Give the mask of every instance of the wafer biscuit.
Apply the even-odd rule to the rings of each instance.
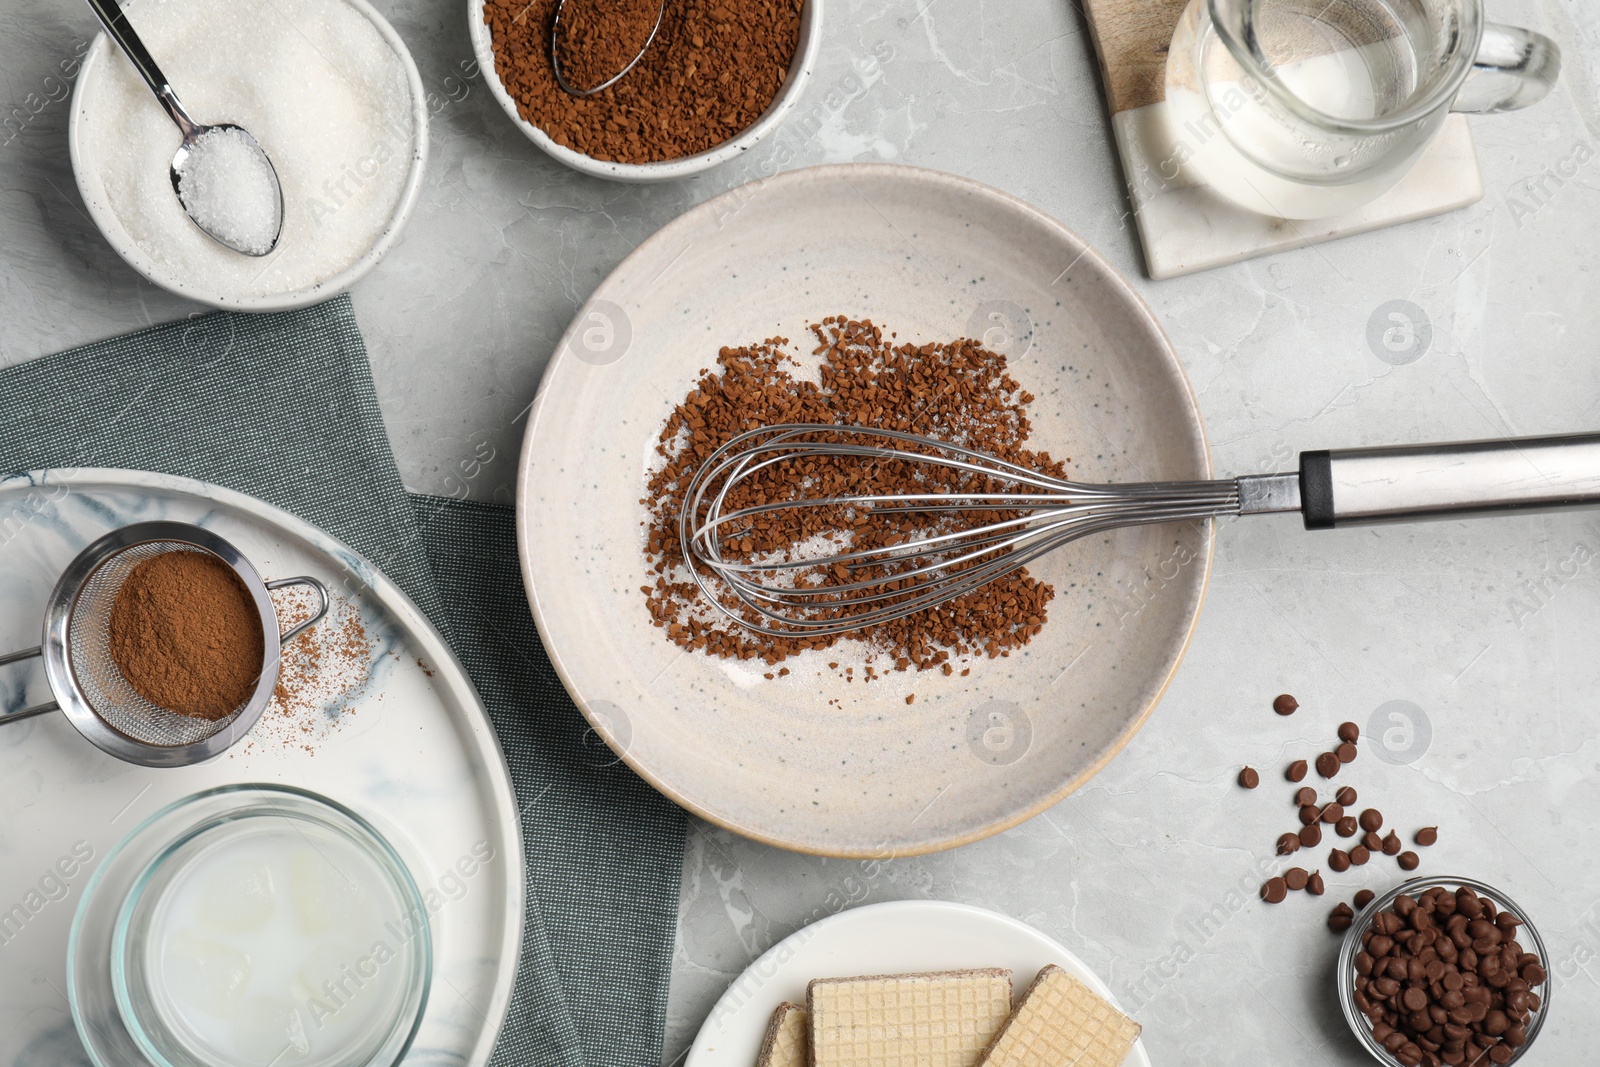
[[[804,1007],[786,1001],[775,1008],[759,1051],[756,1067],[807,1067],[809,1059],[809,1037],[808,1016]]]
[[[807,1006],[811,1022],[811,1067],[972,1067],[1011,1011],[1010,971],[1002,969],[972,970],[814,980],[808,987]]]
[[[1139,1036],[1142,1026],[1117,1010],[1088,987],[1057,966],[1045,966],[1025,992],[1017,1008],[997,1034],[981,1060],[981,1067],[1119,1067]]]

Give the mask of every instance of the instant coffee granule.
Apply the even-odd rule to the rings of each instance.
[[[743,431],[781,423],[848,425],[905,431],[982,451],[1027,468],[1064,479],[1064,464],[1025,446],[1031,429],[1025,406],[1034,400],[1006,371],[1006,358],[969,339],[920,344],[897,343],[874,323],[835,316],[810,327],[815,345],[810,357],[822,360],[815,383],[796,375],[804,367],[781,337],[720,351],[716,370],[707,369],[671,414],[658,439],[659,466],[647,477],[645,557],[655,578],[642,588],[652,619],[679,646],[726,658],[759,659],[770,665],[803,651],[832,647],[842,635],[769,637],[742,628],[707,603],[689,574],[677,526],[685,490],[702,458]],[[854,632],[870,649],[862,680],[877,678],[879,662],[900,672],[912,667],[954,673],[953,657],[1000,657],[1027,643],[1043,627],[1054,589],[1020,569],[944,604]],[[727,509],[789,496],[797,476],[823,484],[850,484],[860,494],[950,491],[941,469],[892,461],[865,465],[849,459],[808,457],[803,469],[766,471],[739,486]],[[802,515],[780,511],[756,524],[736,553],[745,558],[773,558],[818,538],[848,540],[855,550],[890,545],[920,531],[819,508]],[[979,525],[1016,512],[962,512],[941,522]],[[729,608],[750,612],[729,592],[721,598]]]
[[[739,135],[766,111],[785,80],[799,40],[801,0],[669,0],[655,38],[631,71],[610,87],[583,98],[565,92],[556,81],[549,51],[556,0],[486,0],[483,18],[490,29],[497,75],[524,120],[544,131],[557,144],[598,159],[631,164],[671,160],[709,150]],[[619,28],[609,40],[591,34],[592,55],[577,55],[579,42],[562,54],[562,71],[576,89],[603,83],[632,57],[620,57],[638,31]],[[576,14],[581,5],[576,0],[567,6]]]
[[[560,33],[556,38],[556,48],[562,74],[568,86],[581,91],[592,90],[626,70],[650,40],[658,18],[666,18],[660,0],[568,0],[560,9]]]
[[[252,694],[264,662],[264,639],[258,613],[245,586],[224,562],[207,552],[181,550],[162,553],[135,566],[114,600],[110,621],[110,649],[113,660],[133,689],[152,704],[186,716],[213,721],[227,717]]]

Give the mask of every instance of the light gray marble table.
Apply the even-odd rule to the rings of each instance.
[[[1343,718],[1390,732],[1394,760],[1363,757],[1350,780],[1406,825],[1438,822],[1444,829],[1423,870],[1474,875],[1514,893],[1544,930],[1556,979],[1552,1018],[1529,1064],[1590,1063],[1600,1042],[1600,563],[1600,515],[1569,514],[1307,535],[1291,517],[1223,524],[1209,602],[1185,664],[1153,719],[1101,776],[1052,811],[1001,836],[950,853],[872,866],[789,855],[695,824],[687,853],[666,1060],[678,1058],[721,989],[757,954],[810,919],[858,902],[925,896],[967,901],[1015,915],[1075,948],[1138,1016],[1157,1064],[1363,1063],[1328,994],[1334,940],[1321,925],[1328,905],[1360,883],[1351,875],[1330,877],[1330,896],[1267,908],[1254,901],[1259,861],[1286,820],[1269,795],[1289,751],[1326,738]],[[1080,232],[1130,278],[1165,323],[1201,397],[1218,471],[1245,473],[1288,465],[1301,448],[1593,429],[1600,424],[1600,195],[1600,10],[1578,0],[1491,0],[1491,15],[1551,33],[1567,54],[1562,84],[1546,103],[1520,114],[1473,120],[1488,195],[1453,215],[1171,281],[1144,280],[1084,21],[1071,0],[831,0],[818,75],[799,107],[816,134],[785,133],[794,165],[886,159],[951,170],[1023,196]],[[400,471],[414,490],[510,501],[521,413],[571,312],[623,255],[678,212],[754,175],[774,143],[719,171],[681,184],[635,188],[581,178],[544,157],[512,128],[471,71],[463,0],[376,0],[411,47],[437,104],[425,190],[403,242],[354,293]],[[83,214],[69,170],[63,82],[52,74],[94,31],[88,9],[74,0],[9,0],[0,11],[0,102],[21,130],[0,132],[0,360],[3,364],[200,311],[146,284],[116,258]],[[1398,365],[1367,339],[1395,299],[1420,307],[1430,329],[1421,357]],[[1264,767],[1270,790],[1246,796],[1230,783],[1242,762]],[[1306,704],[1293,720],[1271,720],[1265,704],[1286,688]],[[853,66],[882,44],[893,56],[867,84]]]

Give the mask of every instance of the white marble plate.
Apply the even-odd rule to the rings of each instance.
[[[373,644],[367,681],[350,692],[338,717],[318,720],[306,743],[291,743],[259,724],[249,740],[205,766],[151,770],[125,764],[91,746],[59,712],[0,727],[0,1063],[23,1067],[54,1067],[83,1060],[64,995],[67,932],[85,880],[121,836],[174,799],[220,784],[250,781],[293,784],[338,800],[371,821],[405,857],[430,910],[436,958],[431,996],[407,1064],[454,1067],[486,1063],[509,1003],[523,922],[523,862],[516,802],[502,753],[481,701],[442,637],[389,579],[330,535],[270,505],[233,491],[183,478],[132,471],[79,469],[39,472],[0,479],[0,650],[38,645],[44,604],[58,573],[83,546],[110,529],[138,521],[170,519],[197,523],[232,541],[267,579],[308,573],[323,580],[344,610],[356,609]],[[10,709],[50,699],[40,671],[15,665],[0,669],[0,702]]]
[[[1055,964],[1072,974],[1115,1006],[1109,987],[1067,948],[1040,932],[1012,918],[972,906],[950,902],[910,900],[869,905],[841,912],[802,928],[759,957],[732,984],[712,1010],[690,1048],[685,1067],[748,1067],[755,1062],[770,1016],[782,1001],[805,1004],[807,982],[817,978],[993,967],[1010,968],[1015,999],[1044,965]],[[1141,1040],[1135,1043],[1122,1067],[1152,1067]]]
[[[1054,804],[1104,766],[1142,724],[1175,671],[1194,624],[1209,572],[1212,538],[1209,525],[1128,530],[1067,546],[1031,567],[1058,591],[1043,632],[1020,654],[972,663],[969,676],[906,672],[867,685],[848,682],[826,664],[851,658],[848,646],[791,659],[791,675],[767,681],[765,664],[718,661],[679,650],[652,624],[643,602],[642,489],[654,442],[671,409],[722,347],[781,335],[803,343],[807,324],[837,313],[870,318],[909,341],[979,336],[1009,355],[1013,374],[1033,394],[1034,439],[1090,481],[1203,478],[1210,472],[1203,431],[1188,381],[1158,323],[1121,277],[1060,222],[999,191],[936,171],[856,163],[796,171],[731,190],[689,211],[644,242],[595,291],[557,348],[530,414],[521,460],[518,500],[519,543],[530,603],[552,661],[589,720],[635,770],[676,802],[737,833],[783,847],[822,854],[870,857],[945,849],[1002,830]]]

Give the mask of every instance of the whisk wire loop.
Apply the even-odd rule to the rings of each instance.
[[[1178,522],[1240,513],[1240,491],[1236,480],[1095,485],[1057,478],[964,446],[902,431],[830,424],[780,424],[742,432],[710,453],[700,464],[686,489],[677,529],[692,577],[708,602],[752,632],[779,637],[819,637],[848,632],[936,608],[1011,573],[1070,541],[1127,526]],[[838,523],[780,553],[752,554],[752,535],[769,516],[823,509]],[[851,484],[870,488],[870,467],[898,463],[933,492],[847,492]],[[855,548],[855,532],[875,520],[894,522],[895,528],[878,542]],[[771,471],[784,476],[793,492],[777,500],[766,497]],[[951,527],[949,516],[992,513],[991,521]],[[903,526],[920,515],[928,519],[908,537]],[[755,499],[731,509],[742,488]],[[863,463],[858,473],[837,461]]]

